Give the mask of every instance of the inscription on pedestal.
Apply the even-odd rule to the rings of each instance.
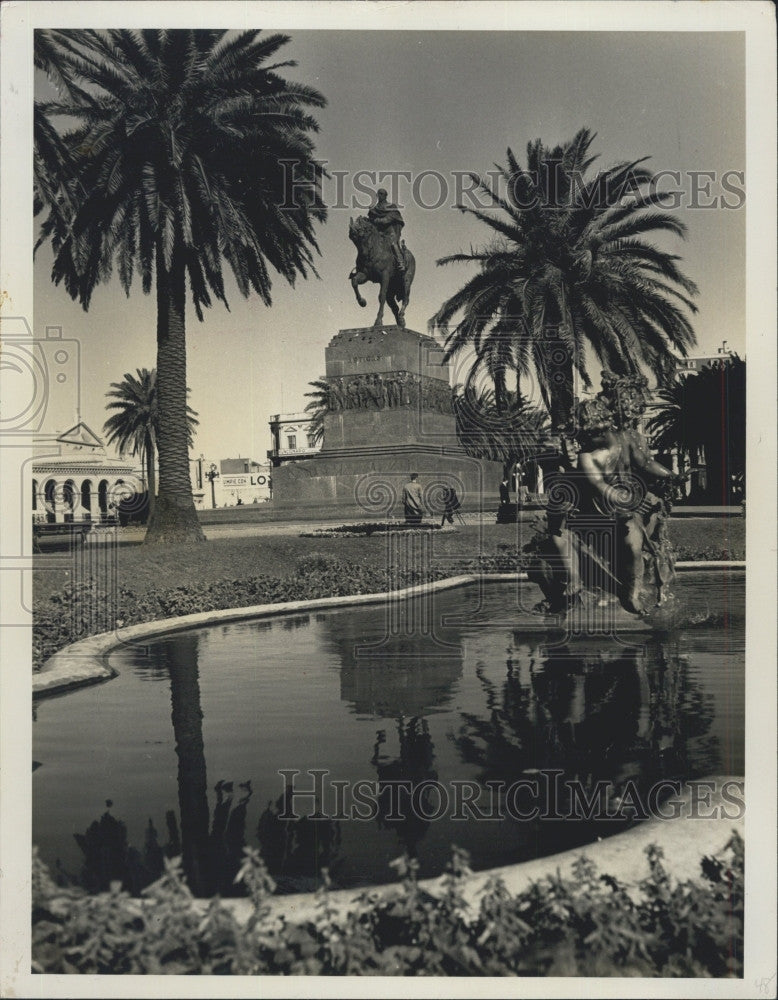
[[[448,365],[443,364],[444,351],[434,339],[411,330],[398,327],[384,327],[379,329],[363,328],[341,330],[331,341],[325,351],[326,373],[327,377],[339,377],[351,375],[395,372],[405,372],[449,383]]]

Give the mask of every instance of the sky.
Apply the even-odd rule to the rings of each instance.
[[[200,422],[193,453],[211,460],[241,456],[263,461],[270,444],[269,415],[303,409],[308,383],[324,374],[324,349],[339,329],[372,324],[377,306],[377,285],[362,286],[369,306],[360,310],[347,279],[356,255],[348,236],[348,219],[365,210],[348,204],[354,196],[364,200],[352,184],[357,172],[409,171],[416,182],[400,180],[397,191],[405,220],[404,238],[416,257],[417,269],[406,318],[409,327],[423,333],[439,305],[473,274],[472,265],[435,266],[438,257],[479,245],[490,232],[480,221],[456,211],[455,173],[486,173],[512,148],[523,164],[527,143],[539,137],[549,146],[569,139],[584,125],[598,134],[593,145],[598,167],[646,156],[652,171],[680,171],[680,183],[668,176],[661,181],[661,190],[680,189],[678,214],[688,226],[688,239],[663,241],[662,246],[682,255],[682,268],[700,287],[695,323],[700,353],[714,353],[725,339],[729,348],[745,354],[745,239],[747,187],[735,174],[745,171],[745,51],[743,34],[732,32],[685,32],[355,31],[294,29],[282,55],[299,63],[288,75],[318,88],[329,102],[318,116],[317,154],[332,171],[344,171],[342,208],[334,180],[323,188],[330,218],[318,231],[320,280],[311,278],[291,288],[277,277],[268,309],[255,297],[246,301],[228,281],[229,311],[217,303],[199,323],[190,305],[187,316],[188,382]],[[34,272],[34,330],[42,338],[47,326],[57,326],[81,347],[80,417],[99,433],[105,418],[105,391],[126,372],[155,365],[155,301],[137,286],[126,299],[117,279],[96,289],[88,313],[50,282],[51,254],[46,247],[37,253]],[[69,420],[73,401],[64,398],[51,408],[52,419]],[[744,198],[721,186],[728,171],[730,188],[746,190]]]

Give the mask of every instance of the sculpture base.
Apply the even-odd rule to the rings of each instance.
[[[459,450],[412,444],[402,445],[331,451],[312,458],[287,463],[273,471],[273,507],[280,512],[306,514],[315,510],[328,517],[337,510],[346,518],[370,519],[385,518],[403,518],[402,491],[412,472],[417,472],[428,517],[442,516],[447,488],[455,489],[462,510],[479,511],[496,507],[502,467],[499,463],[472,458]]]
[[[318,455],[285,463],[273,470],[273,507],[280,516],[309,518],[314,512],[328,518],[341,513],[344,519],[377,520],[403,517],[402,492],[412,472],[417,472],[428,517],[442,517],[449,489],[455,490],[462,510],[496,509],[502,464],[469,457],[459,446],[447,365],[443,363],[444,349],[432,338],[412,330],[391,326],[379,328],[351,328],[338,331],[325,351],[328,413],[324,416],[324,444]]]

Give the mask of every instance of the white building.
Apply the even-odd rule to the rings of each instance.
[[[101,439],[83,422],[79,422],[46,444],[38,441],[35,447],[36,457],[33,462],[32,510],[34,524],[83,522],[102,523],[115,520],[117,508],[121,500],[143,491],[143,485],[133,466],[125,461],[109,456]]]
[[[223,459],[220,463],[220,477],[215,480],[217,505],[226,507],[262,503],[270,500],[272,484],[270,462],[263,464],[246,459]]]
[[[321,438],[317,441],[312,431],[312,416],[304,411],[292,413],[272,415],[269,422],[271,433],[272,447],[267,456],[273,466],[277,466],[286,461],[313,456],[320,451],[323,443]]]
[[[196,459],[190,459],[191,478],[195,505],[197,510],[259,504],[268,501],[272,495],[271,463],[261,463],[248,459],[223,459],[217,462],[208,460],[202,455]]]
[[[725,339],[720,347],[715,354],[697,355],[685,358],[677,359],[676,364],[676,374],[682,374],[698,373],[704,368],[709,365],[719,362],[726,361],[733,357],[733,353],[727,347],[727,342]]]

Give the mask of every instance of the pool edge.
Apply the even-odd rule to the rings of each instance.
[[[119,672],[108,664],[108,657],[126,644],[199,627],[247,619],[258,619],[314,610],[374,604],[387,600],[400,600],[464,586],[477,582],[526,582],[528,576],[524,571],[516,573],[491,573],[462,575],[390,592],[346,595],[208,611],[147,622],[91,636],[62,648],[45,661],[40,670],[32,674],[32,693],[35,700],[61,694],[116,677]],[[745,561],[694,561],[675,564],[678,571],[726,570],[745,571]]]

